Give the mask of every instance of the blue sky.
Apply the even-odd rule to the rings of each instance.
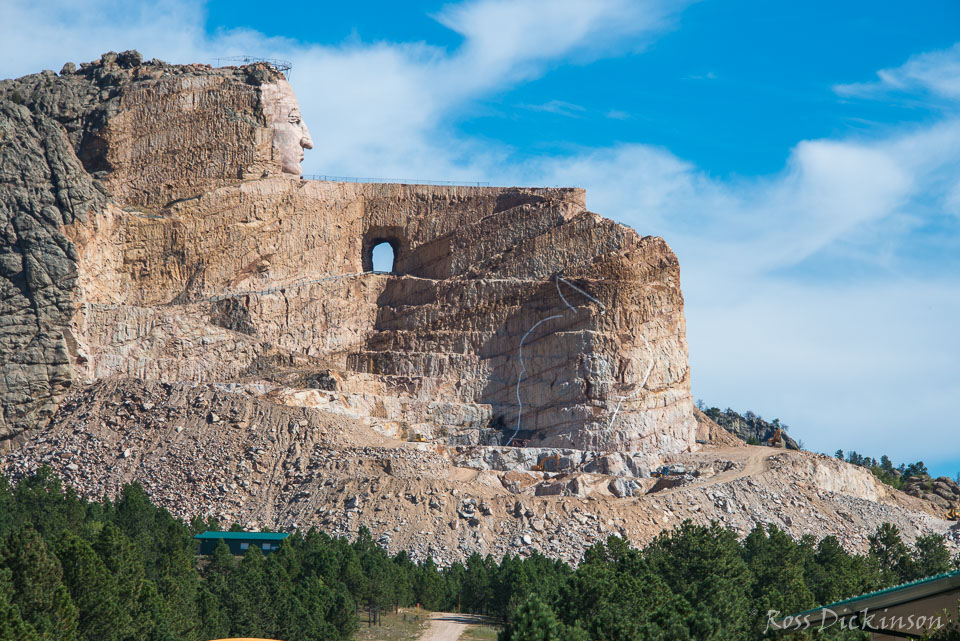
[[[733,2],[706,1],[689,6],[674,26],[642,49],[632,50],[629,43],[620,52],[589,63],[559,60],[538,78],[484,97],[454,116],[454,123],[463,134],[491,139],[516,148],[520,154],[562,153],[577,145],[590,147],[636,140],[667,147],[674,153],[718,175],[751,175],[779,171],[794,144],[803,139],[872,132],[877,124],[930,121],[935,105],[908,99],[886,102],[837,100],[832,85],[870,78],[878,68],[896,67],[915,52],[950,47],[960,35],[960,4],[951,1],[921,2],[908,10],[899,2],[830,2],[776,3],[756,0]],[[367,3],[368,10],[358,10],[356,5],[302,5],[296,24],[285,11],[267,17],[256,5],[218,0],[208,4],[207,30],[214,35],[218,29],[253,28],[265,34],[330,45],[354,42],[424,42],[453,52],[465,39],[433,18],[447,3]]]
[[[838,448],[905,461],[924,459],[937,473],[956,475],[960,468],[957,410],[960,388],[960,134],[960,6],[955,2],[674,2],[663,0],[469,0],[457,3],[264,3],[94,0],[90,3],[48,2],[39,7],[15,0],[2,9],[0,76],[9,77],[98,57],[102,51],[130,48],[174,62],[213,62],[217,57],[247,53],[293,60],[291,79],[317,146],[305,156],[305,173],[587,187],[590,209],[670,242],[681,261],[695,395],[712,404],[781,418],[810,449],[831,452]]]

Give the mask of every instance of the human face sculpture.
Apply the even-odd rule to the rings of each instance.
[[[272,130],[274,157],[280,160],[282,172],[298,176],[302,175],[301,162],[304,156],[304,149],[312,149],[313,143],[306,125],[302,120],[300,109],[292,88],[286,80],[280,79],[275,83],[261,84],[262,100],[266,117]]]

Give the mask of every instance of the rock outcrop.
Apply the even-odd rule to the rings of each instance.
[[[250,527],[320,527],[332,534],[352,535],[366,526],[383,546],[445,563],[480,553],[534,553],[575,561],[591,543],[615,532],[641,544],[681,521],[721,521],[743,536],[757,523],[774,523],[792,534],[837,535],[848,548],[861,549],[880,521],[894,522],[909,538],[945,527],[939,507],[885,487],[867,471],[820,455],[746,446],[726,431],[767,441],[770,424],[715,422],[693,408],[678,262],[666,243],[588,212],[583,190],[342,183],[301,180],[299,160],[313,144],[285,78],[266,64],[214,69],[204,65],[172,66],[125,51],[90,63],[0,83],[0,448],[0,471],[15,480],[47,464],[85,495],[100,498],[135,480],[174,514],[211,516]],[[396,253],[391,273],[373,273],[372,251],[385,241]],[[665,462],[684,473],[656,483],[649,470]]]
[[[786,434],[787,425],[780,425],[779,421],[769,422],[751,412],[742,415],[730,409],[721,412],[718,408],[710,408],[705,411],[706,416],[734,436],[748,443],[760,445],[769,445],[774,444],[778,447],[795,450],[800,449],[799,444]],[[779,429],[779,442],[774,443]]]
[[[903,491],[909,495],[925,499],[938,506],[945,512],[953,508],[960,508],[960,485],[954,480],[945,476],[934,478],[925,475],[909,477],[903,481]]]
[[[24,319],[49,334],[46,351],[31,357],[37,372],[2,363],[11,373],[0,390],[5,416],[28,417],[42,412],[21,391],[46,376],[45,416],[71,383],[88,384],[112,376],[172,382],[271,382],[278,401],[358,417],[385,434],[463,444],[526,445],[643,453],[643,466],[655,465],[663,455],[690,450],[695,439],[678,263],[666,243],[586,211],[583,190],[332,183],[300,180],[297,153],[313,145],[285,79],[267,65],[214,69],[201,65],[171,66],[126,52],[56,75],[48,72],[0,84],[6,109],[47,128],[33,136],[68,160],[76,179],[35,172],[36,189],[64,189],[76,202],[36,223],[62,253],[39,251],[56,279],[25,279]],[[396,256],[392,274],[372,273],[371,251],[379,242],[390,242]],[[15,222],[26,219],[22,207],[37,209],[33,194],[9,197],[3,214]],[[3,424],[8,439],[31,425],[20,418]],[[4,248],[15,257],[33,252],[18,238]],[[319,373],[328,378],[325,385],[304,384]],[[22,351],[13,342],[2,358]],[[57,303],[45,302],[46,287]]]
[[[273,134],[259,103],[260,86],[286,82],[266,65],[212,70],[204,66],[170,66],[158,61],[142,64],[138,53],[105,54],[100,61],[76,68],[67,64],[59,77],[50,71],[0,83],[0,221],[4,234],[0,251],[0,318],[0,439],[7,439],[46,423],[65,392],[77,379],[77,370],[84,361],[77,334],[71,331],[84,282],[97,277],[78,264],[79,250],[67,230],[95,234],[105,217],[125,215],[120,206],[151,206],[194,195],[246,175],[280,171],[279,151],[271,145]],[[125,256],[117,255],[111,259],[121,263]]]
[[[107,200],[78,161],[60,124],[10,100],[1,100],[0,109],[0,265],[0,439],[7,439],[47,422],[75,377],[67,328],[75,310],[78,276],[76,248],[62,232],[66,225],[85,223],[90,212],[103,208]]]

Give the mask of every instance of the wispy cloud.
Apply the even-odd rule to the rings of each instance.
[[[575,104],[559,100],[553,100],[540,104],[524,104],[519,106],[523,108],[532,111],[550,113],[567,117],[578,118],[582,117],[586,111],[585,107]]]
[[[952,99],[960,99],[960,42],[949,49],[919,54],[911,57],[903,66],[877,71],[877,81],[837,85],[833,88],[839,95],[868,97],[891,91],[914,92],[920,90],[927,91]]]
[[[686,76],[685,79],[692,80],[716,80],[720,78],[715,72],[710,71],[705,73],[699,74],[694,74]]]

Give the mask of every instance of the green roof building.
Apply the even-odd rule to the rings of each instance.
[[[805,638],[804,633],[831,630],[859,630],[870,634],[871,641],[895,641],[899,639],[922,639],[942,626],[958,622],[960,595],[960,569],[838,602],[782,618],[770,621],[769,631],[790,634],[795,633]]]
[[[193,537],[198,541],[198,547],[197,554],[206,555],[212,554],[219,540],[223,540],[233,555],[243,555],[252,546],[259,547],[265,555],[279,548],[280,542],[287,537],[290,533],[274,532],[241,532],[219,531],[206,531]]]

